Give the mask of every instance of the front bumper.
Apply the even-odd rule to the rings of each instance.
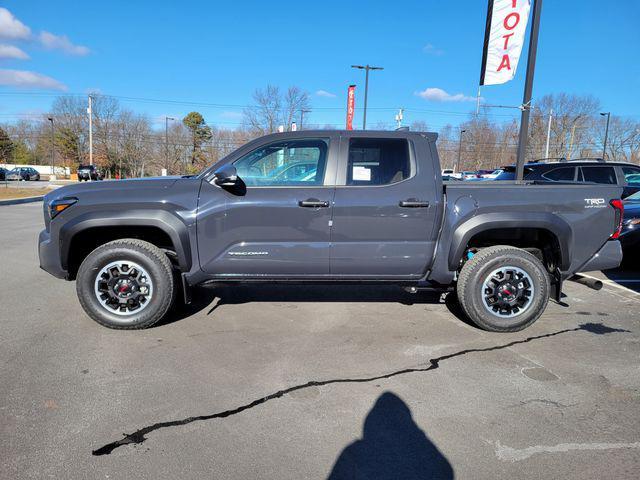
[[[40,268],[44,270],[57,278],[64,279],[68,278],[68,272],[62,267],[58,242],[52,239],[50,233],[45,230],[42,230],[39,235],[38,251],[39,255]]]
[[[602,248],[581,268],[580,267],[579,272],[597,271],[610,269],[618,267],[622,261],[623,255],[620,241],[616,240],[611,240],[606,242]]]

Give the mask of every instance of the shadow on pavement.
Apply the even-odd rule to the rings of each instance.
[[[163,320],[151,328],[155,328],[182,320],[205,310],[209,316],[220,307],[226,305],[237,305],[255,302],[281,302],[285,303],[308,302],[363,302],[396,303],[404,305],[425,304],[441,304],[442,294],[437,292],[420,291],[414,294],[407,292],[398,286],[376,285],[352,285],[320,284],[313,285],[265,284],[251,284],[200,286],[194,287],[192,291],[192,304],[186,305],[181,301],[182,291],[178,292],[175,305]],[[476,328],[474,324],[467,318],[457,304],[455,292],[451,292],[446,295],[444,303],[449,311],[460,320]]]
[[[390,392],[385,392],[378,399],[364,421],[363,433],[362,437],[349,445],[341,452],[328,478],[332,480],[355,479],[454,479],[453,468],[447,459],[414,421],[409,407],[396,395]]]

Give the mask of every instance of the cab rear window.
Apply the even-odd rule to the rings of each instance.
[[[614,168],[613,167],[597,166],[582,166],[580,169],[579,180],[586,182],[591,182],[601,184],[617,184],[617,181]]]

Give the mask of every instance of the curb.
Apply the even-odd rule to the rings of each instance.
[[[0,200],[0,206],[3,206],[28,203],[43,201],[44,196],[35,196],[33,197],[29,197],[12,199]]]

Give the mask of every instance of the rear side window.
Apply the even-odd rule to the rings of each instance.
[[[347,185],[361,186],[374,185],[386,185],[399,182],[410,177],[411,171],[408,144],[406,139],[383,139],[351,138],[349,145],[349,150],[347,180]]]
[[[575,178],[575,167],[559,167],[551,170],[543,174],[541,178],[552,181],[573,181]]]
[[[585,182],[591,182],[601,184],[617,184],[617,182],[614,167],[590,166],[584,166],[580,167],[582,178],[581,180]]]

